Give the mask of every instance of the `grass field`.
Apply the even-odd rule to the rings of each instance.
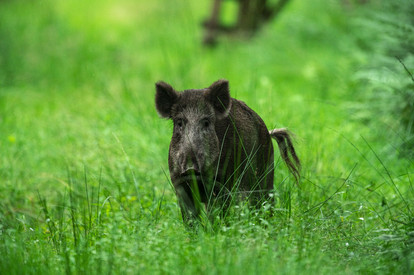
[[[129,0],[79,1],[7,1],[0,1],[0,274],[104,274],[322,274],[385,273],[410,274],[414,268],[414,166],[412,150],[398,145],[411,133],[411,127],[404,132],[393,113],[379,113],[374,105],[382,94],[365,95],[372,82],[386,86],[394,80],[411,82],[398,60],[392,58],[393,73],[381,64],[386,74],[376,78],[371,74],[383,52],[376,41],[388,42],[389,33],[372,31],[361,18],[374,13],[381,1],[375,1],[367,6],[349,5],[335,1],[292,1],[278,18],[265,26],[251,39],[240,37],[221,37],[216,48],[206,48],[201,45],[203,32],[199,23],[208,16],[211,1],[133,1]],[[296,136],[296,147],[303,165],[301,182],[298,186],[276,154],[275,188],[276,192],[275,215],[268,219],[264,213],[243,208],[235,209],[227,222],[190,231],[185,228],[169,177],[167,160],[172,123],[159,118],[154,107],[155,81],[162,80],[172,84],[177,90],[206,87],[219,78],[229,79],[232,96],[244,101],[261,116],[269,128],[288,127]],[[403,60],[412,73],[414,66],[414,56],[412,51]],[[406,103],[410,112],[414,93],[412,88]]]

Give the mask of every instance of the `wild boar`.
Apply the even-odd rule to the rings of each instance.
[[[204,89],[193,89],[180,92],[175,91],[171,85],[161,81],[156,83],[155,107],[160,117],[173,120],[173,132],[169,150],[168,160],[170,175],[182,213],[183,219],[186,223],[195,219],[199,216],[201,210],[200,205],[204,204],[207,210],[217,208],[221,211],[226,209],[233,198],[248,198],[252,204],[258,204],[263,200],[269,199],[269,195],[273,189],[274,152],[271,138],[276,139],[280,150],[281,156],[296,179],[299,177],[300,163],[292,143],[289,132],[284,129],[276,129],[269,131],[261,118],[243,102],[230,97],[229,84],[227,80],[218,80],[209,87]]]

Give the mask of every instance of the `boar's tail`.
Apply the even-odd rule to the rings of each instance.
[[[301,164],[299,159],[296,153],[291,140],[291,134],[288,130],[284,128],[274,129],[269,131],[270,136],[277,141],[281,156],[287,165],[290,171],[294,176],[297,182],[299,181],[300,175]]]

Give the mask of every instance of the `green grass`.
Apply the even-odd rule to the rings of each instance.
[[[212,49],[202,47],[201,21],[207,17],[211,1],[38,1],[9,1],[0,2],[0,274],[92,273],[253,274],[406,273],[413,272],[414,252],[414,166],[413,159],[400,157],[395,139],[400,135],[396,128],[366,122],[353,109],[360,86],[355,80],[356,71],[370,63],[372,55],[363,38],[375,36],[366,29],[355,29],[354,20],[370,7],[347,8],[333,1],[293,1],[278,18],[263,28],[251,39],[221,37],[218,46]],[[279,160],[275,174],[276,203],[274,216],[266,218],[265,211],[254,211],[244,207],[235,208],[226,223],[190,231],[183,224],[174,192],[169,183],[167,158],[172,124],[158,117],[154,105],[155,81],[164,80],[179,90],[206,87],[219,78],[229,79],[232,96],[244,101],[262,117],[269,128],[288,127],[296,136],[296,146],[303,165],[301,184],[297,186],[285,165]],[[369,102],[362,102],[366,110],[370,110]],[[370,113],[370,119],[375,121],[376,113]]]

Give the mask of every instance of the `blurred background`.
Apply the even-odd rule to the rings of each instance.
[[[32,179],[43,173],[52,177],[63,170],[59,163],[90,163],[92,167],[100,167],[104,154],[111,160],[110,147],[118,154],[120,141],[137,167],[147,174],[155,173],[153,167],[165,165],[171,126],[157,117],[153,104],[154,83],[159,80],[167,81],[178,90],[207,87],[215,80],[226,77],[230,82],[232,96],[243,100],[263,117],[268,127],[287,127],[297,134],[302,157],[318,172],[324,164],[315,162],[326,148],[341,146],[337,141],[349,145],[341,136],[349,139],[364,135],[383,150],[389,150],[389,155],[412,156],[414,112],[412,71],[414,66],[413,3],[407,0],[395,1],[376,0],[370,1],[289,1],[277,15],[252,32],[218,33],[214,48],[202,44],[206,31],[202,23],[212,17],[213,1],[85,1],[22,1],[2,0],[0,4],[0,130],[2,178],[25,181],[23,174]],[[219,18],[223,25],[236,25],[238,6],[235,1],[223,1]],[[331,155],[328,164],[344,165],[344,156]],[[21,176],[15,178],[9,174],[13,171]],[[268,5],[273,6],[279,1],[268,1]],[[355,152],[348,156],[353,159]]]

